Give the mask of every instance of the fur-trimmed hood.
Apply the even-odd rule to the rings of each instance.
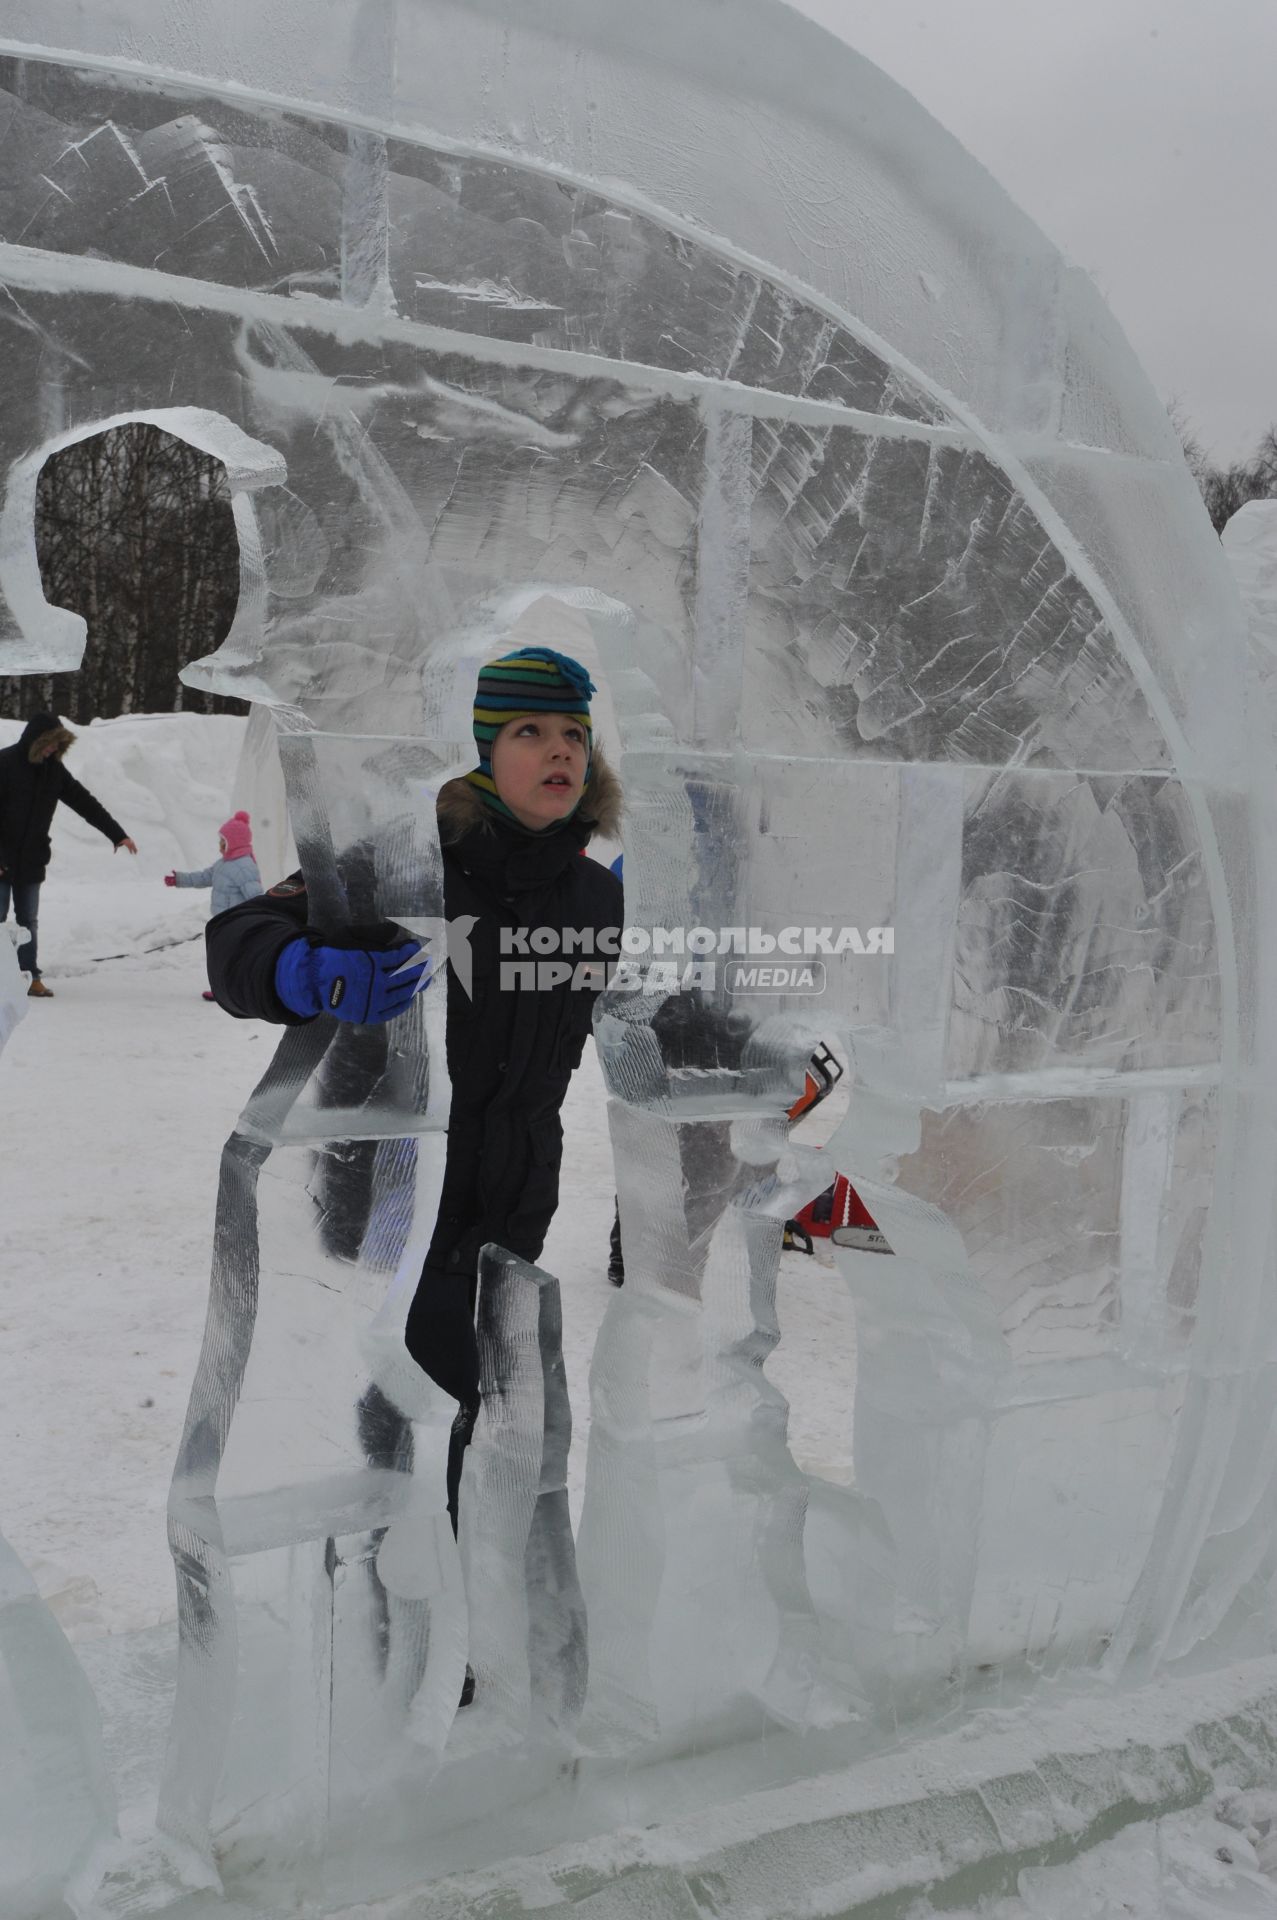
[[[40,764],[42,750],[51,742],[55,745],[57,757],[61,758],[75,741],[76,736],[60,722],[56,716],[48,713],[37,713],[28,720],[18,743],[30,764]]]
[[[571,822],[589,829],[589,837],[596,833],[610,839],[618,839],[624,800],[619,779],[598,746],[592,751],[589,786]],[[493,818],[476,788],[463,778],[456,778],[446,783],[439,793],[437,807],[443,844],[450,845],[476,826],[493,831]]]

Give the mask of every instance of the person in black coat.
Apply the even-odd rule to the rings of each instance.
[[[37,713],[28,721],[18,742],[0,752],[0,923],[7,919],[11,904],[18,924],[27,930],[28,939],[18,950],[18,967],[31,975],[30,997],[53,997],[40,976],[37,947],[39,893],[51,856],[50,829],[57,804],[64,803],[105,836],[117,852],[122,847],[135,856],[138,848],[118,822],[66,769],[63,758],[76,737],[53,714]]]
[[[436,802],[444,867],[445,914],[452,921],[471,915],[469,992],[454,967],[447,974],[447,1052],[452,1091],[445,1170],[438,1215],[406,1328],[406,1343],[415,1362],[461,1405],[449,1462],[449,1509],[455,1526],[461,1459],[479,1403],[479,1366],[474,1320],[478,1254],[491,1241],[532,1262],[538,1258],[556,1208],[562,1151],[560,1109],[589,1032],[599,981],[585,982],[576,961],[623,922],[623,888],[602,863],[581,856],[593,834],[616,835],[621,803],[619,783],[592,742],[589,699],[594,690],[579,663],[544,648],[527,648],[480,669],[474,719],[480,766],[444,787]],[[326,1011],[356,1021],[391,1017],[407,1004],[424,970],[405,965],[414,950],[393,926],[335,931],[308,925],[304,883],[298,875],[262,897],[213,918],[207,928],[209,980],[217,1000],[232,1014],[292,1024]],[[578,943],[570,978],[547,985],[512,973],[513,964],[536,967],[523,929],[571,930]]]

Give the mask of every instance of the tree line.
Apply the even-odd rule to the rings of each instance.
[[[78,723],[136,712],[245,712],[246,705],[185,687],[177,677],[182,666],[216,648],[232,624],[239,593],[239,555],[225,470],[220,462],[150,424],[131,422],[77,442],[49,457],[38,478],[34,540],[46,600],[81,615],[89,627],[83,665],[74,673],[0,677],[0,713],[21,718],[46,709]]]
[[[1168,411],[1181,440],[1186,461],[1196,481],[1216,534],[1221,534],[1228,521],[1243,505],[1252,500],[1277,498],[1277,423],[1270,425],[1260,438],[1251,457],[1218,467],[1203,447],[1185,413],[1177,401],[1171,400]]]

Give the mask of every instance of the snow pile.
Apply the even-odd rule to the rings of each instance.
[[[1269,672],[1277,660],[1277,500],[1256,500],[1245,503],[1226,523],[1221,539],[1246,610],[1251,640],[1269,659]]]

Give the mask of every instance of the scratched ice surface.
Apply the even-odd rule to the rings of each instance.
[[[562,1310],[557,1280],[522,1260],[487,1254],[481,1266],[479,1337],[483,1403],[466,1463],[459,1543],[468,1592],[484,1591],[492,1597],[473,1623],[469,1656],[477,1679],[476,1712],[464,1730],[480,1743],[521,1744],[528,1739],[562,1741],[581,1713],[588,1671],[587,1631],[568,1507],[566,1474],[572,1423],[562,1356]]]
[[[994,1673],[1012,1698],[1045,1674],[1144,1679],[1163,1659],[1268,1648],[1273,1551],[1272,997],[1255,989],[1272,914],[1274,798],[1234,591],[1163,413],[1097,297],[941,131],[880,75],[770,0],[739,0],[731,62],[716,39],[727,10],[661,0],[230,2],[200,15],[49,0],[0,61],[0,261],[5,287],[0,653],[6,670],[75,666],[83,630],[41,597],[30,518],[41,461],[109,420],[145,415],[225,460],[241,545],[242,599],[228,639],[187,678],[274,709],[291,824],[318,924],[388,916],[445,950],[433,791],[466,761],[474,665],[554,609],[609,691],[625,757],[627,917],[635,927],[893,929],[892,950],[829,956],[822,991],[730,991],[721,956],[703,1005],[614,990],[598,1013],[628,1268],[593,1353],[585,1501],[574,1553],[562,1496],[553,1281],[490,1256],[480,1318],[491,1397],[463,1489],[462,1555],[442,1511],[446,1405],[412,1372],[397,1335],[438,1195],[447,1104],[438,991],[391,1029],[289,1031],[223,1155],[208,1327],[170,1503],[182,1646],[160,1821],[239,1884],[268,1856],[348,1897],[662,1810],[661,1762],[730,1746],[732,1765],[696,1773],[703,1800],[815,1764],[792,1734],[839,1729],[843,1752],[932,1727]],[[770,1377],[782,1222],[837,1166],[852,1174],[895,1253],[838,1255],[857,1325],[844,1376],[856,1485],[813,1482],[789,1451],[786,1400]],[[847,1118],[820,1152],[790,1142],[784,1116],[815,1038],[840,1048],[854,1078]],[[482,1697],[452,1725],[468,1646]]]
[[[101,1872],[101,1859],[115,1832],[115,1801],[103,1751],[101,1724],[92,1690],[58,1624],[8,1543],[0,1536],[0,1908],[10,1920],[40,1920],[53,1911],[66,1911],[61,1899],[69,1889],[90,1892]]]
[[[26,994],[28,982],[17,966],[17,948],[24,936],[11,918],[0,926],[0,1052],[27,1013]]]

